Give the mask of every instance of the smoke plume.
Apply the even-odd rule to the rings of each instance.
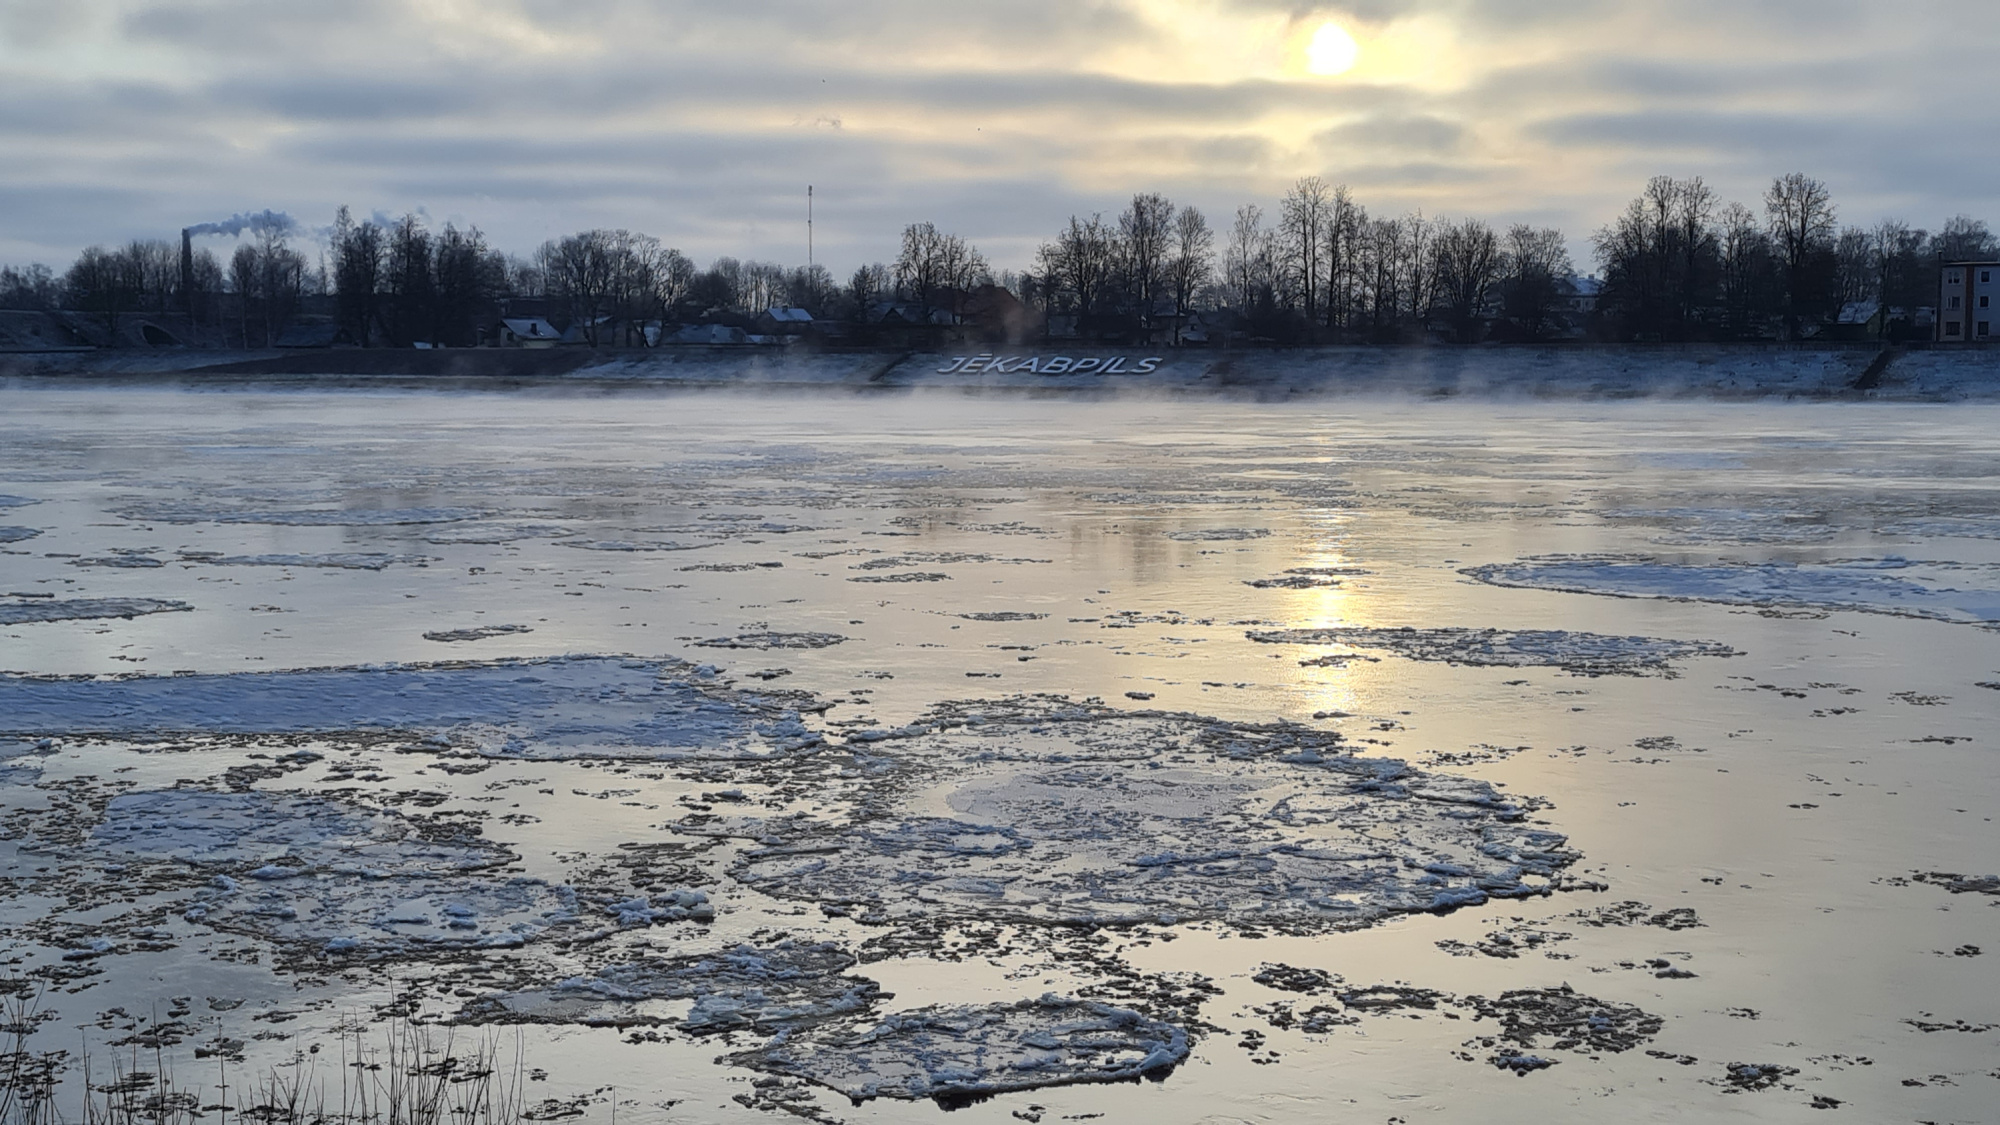
[[[223,221],[198,224],[187,228],[187,233],[194,236],[207,235],[240,236],[246,229],[256,233],[271,231],[281,234],[291,233],[297,229],[299,224],[288,213],[267,210],[248,214],[238,213]]]

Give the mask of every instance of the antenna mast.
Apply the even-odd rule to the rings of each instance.
[[[809,269],[814,263],[813,236],[813,186],[808,184],[808,249]]]

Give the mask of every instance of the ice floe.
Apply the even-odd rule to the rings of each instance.
[[[482,509],[450,507],[383,509],[248,509],[220,508],[198,504],[169,502],[127,505],[113,513],[132,521],[178,524],[208,523],[231,524],[260,524],[284,526],[341,526],[362,527],[451,523],[477,519],[495,514]]]
[[[42,534],[41,529],[19,526],[0,526],[0,543],[9,543],[25,541],[36,537]]]
[[[1695,657],[1727,657],[1741,654],[1727,645],[1706,641],[1684,641],[1634,636],[1624,637],[1556,630],[1513,630],[1453,628],[1420,629],[1412,628],[1333,627],[1251,631],[1246,635],[1253,641],[1272,644],[1341,645],[1358,649],[1388,651],[1409,659],[1478,666],[1513,667],[1546,666],[1586,675],[1674,675],[1670,662]]]
[[[190,563],[225,566],[255,566],[382,570],[391,565],[426,563],[436,560],[432,556],[371,553],[279,554],[227,555],[205,552],[180,552],[181,561]]]
[[[45,600],[11,603],[0,602],[0,625],[112,618],[126,619],[149,614],[190,611],[195,607],[185,602],[147,598],[86,598]]]
[[[1964,575],[1957,566],[1892,558],[1843,560],[1816,564],[1779,562],[1732,564],[1677,564],[1620,556],[1548,556],[1463,569],[1462,574],[1493,585],[1637,598],[1659,598],[1759,606],[1810,606],[1978,624],[2000,623],[2000,589],[1963,589],[1946,583]]]
[[[333,954],[376,954],[429,946],[505,948],[525,943],[555,924],[576,921],[574,892],[538,880],[488,873],[515,858],[507,850],[466,834],[446,835],[394,813],[361,808],[321,797],[258,791],[229,792],[184,788],[121,794],[111,799],[83,847],[93,856],[129,861],[172,861],[188,871],[181,908],[186,921]],[[172,890],[175,881],[148,868],[116,868],[135,890]]]
[[[452,643],[477,641],[499,636],[532,632],[532,627],[518,624],[505,624],[473,627],[451,630],[430,631],[423,634],[424,639],[436,642]]]
[[[1168,539],[1186,542],[1216,542],[1239,541],[1266,538],[1272,533],[1267,529],[1216,528],[1212,529],[1179,530],[1166,533]]]
[[[1123,1081],[1165,1072],[1186,1059],[1190,1044],[1185,1030],[1124,1008],[1048,994],[1038,999],[981,1006],[932,1006],[865,1020],[830,1021],[800,1029],[760,1049],[731,1056],[733,1062],[756,1069],[808,1079],[859,1100],[880,1097],[907,1099],[931,1098],[950,1103],[1011,1091],[1070,1084]]]
[[[530,1022],[614,1026],[674,1022],[695,1033],[753,1029],[766,1032],[864,1010],[882,995],[875,981],[844,975],[857,964],[855,956],[834,944],[785,941],[772,947],[738,946],[711,954],[621,961],[588,975],[567,978],[549,987],[490,995],[470,1003],[458,1017],[461,1022]],[[694,1007],[681,1017],[668,1002],[694,999]]]
[[[756,632],[708,639],[694,642],[697,647],[732,649],[816,649],[830,647],[844,642],[848,638],[836,634],[812,632],[796,633],[770,632]]]
[[[1391,913],[1446,910],[1499,897],[1538,895],[1574,858],[1562,836],[1525,824],[1521,806],[1483,782],[1417,770],[1400,761],[1356,756],[1335,733],[1289,724],[1235,724],[1189,715],[1136,713],[1042,700],[945,706],[906,728],[874,733],[867,751],[886,771],[872,803],[849,821],[764,826],[758,846],[743,852],[731,876],[759,890],[874,922],[935,913],[1081,924],[1207,918],[1304,930],[1363,925]]]
[[[734,691],[705,681],[685,662],[606,657],[569,657],[470,664],[396,665],[263,673],[111,679],[0,677],[0,726],[23,733],[141,735],[169,732],[260,733],[399,731],[426,734],[486,755],[531,758],[603,757],[641,759],[760,758],[808,749],[821,740],[801,723],[793,696]]]
[[[545,524],[520,524],[461,523],[426,532],[422,537],[425,542],[442,545],[481,545],[500,544],[532,539],[556,539],[578,534],[573,530],[559,525]]]

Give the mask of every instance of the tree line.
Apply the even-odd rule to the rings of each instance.
[[[1826,184],[1798,173],[1773,180],[1757,208],[1724,200],[1700,178],[1657,177],[1590,241],[1597,277],[1578,278],[1562,231],[1525,223],[1498,228],[1481,219],[1373,214],[1344,187],[1310,176],[1296,181],[1272,210],[1248,203],[1220,230],[1198,208],[1141,192],[1118,214],[1073,215],[1037,249],[1029,269],[996,272],[974,244],[927,221],[905,227],[894,262],[862,265],[842,284],[822,266],[790,267],[720,256],[705,269],[653,236],[622,230],[592,230],[550,240],[525,258],[496,251],[477,228],[432,227],[418,216],[357,221],[344,206],[307,256],[288,221],[253,223],[224,262],[209,249],[157,239],[88,248],[61,274],[41,265],[0,269],[0,308],[63,308],[91,314],[114,340],[125,317],[179,318],[239,347],[271,346],[308,309],[361,345],[466,347],[481,342],[503,304],[531,306],[591,347],[655,344],[664,325],[697,322],[743,323],[771,306],[800,306],[822,321],[953,324],[998,291],[1032,312],[1047,332],[1178,344],[1200,333],[1273,342],[1539,341],[1567,337],[1669,341],[1803,338],[1858,304],[1912,310],[1936,301],[1938,261],[1993,259],[2000,247],[1984,222],[1958,215],[1933,233],[1893,219],[1865,228],[1842,225]]]

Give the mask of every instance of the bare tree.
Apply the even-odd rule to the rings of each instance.
[[[367,346],[371,341],[379,315],[379,292],[384,252],[382,228],[372,221],[355,222],[348,208],[342,205],[337,211],[332,233],[333,271],[337,318],[358,345]]]
[[[0,268],[0,308],[37,310],[54,307],[59,301],[60,285],[51,269],[44,264],[34,263],[24,268],[8,267]]]
[[[74,307],[93,314],[104,328],[109,346],[118,347],[118,329],[123,317],[135,307],[143,287],[143,273],[137,261],[127,250],[109,250],[95,245],[82,252],[66,274],[63,284]]]
[[[991,275],[983,255],[962,237],[941,232],[933,223],[924,222],[907,226],[895,269],[897,286],[928,312],[937,298],[951,291],[961,294]],[[960,310],[954,305],[954,316]]]
[[[1097,314],[1116,265],[1115,239],[1098,214],[1085,221],[1072,216],[1053,242],[1044,244],[1038,251],[1039,268],[1049,288],[1072,304],[1081,328],[1083,320]]]
[[[1333,192],[1318,176],[1309,176],[1298,180],[1281,201],[1281,241],[1284,250],[1288,295],[1309,319],[1313,317],[1320,299],[1324,265],[1325,245],[1332,224]]]
[[[1770,271],[1771,260],[1769,239],[1753,212],[1741,203],[1732,202],[1721,210],[1716,225],[1723,329],[1730,335],[1749,336],[1755,327],[1756,311],[1761,305],[1760,284]]]
[[[565,303],[570,322],[585,343],[594,348],[600,345],[602,326],[612,304],[614,283],[611,241],[608,231],[592,230],[545,243],[538,255],[538,265],[544,274],[550,295]]]
[[[1118,220],[1121,255],[1126,289],[1133,301],[1141,324],[1149,328],[1162,291],[1168,288],[1167,269],[1172,250],[1174,207],[1163,195],[1153,193],[1135,195],[1131,204]]]
[[[881,300],[891,287],[890,272],[886,264],[877,263],[862,265],[855,270],[848,283],[848,296],[855,308],[856,319],[865,323],[871,307]]]
[[[1234,302],[1239,308],[1247,310],[1255,301],[1260,287],[1267,289],[1271,281],[1272,235],[1263,225],[1263,210],[1256,205],[1246,204],[1238,209],[1231,230],[1230,242],[1225,253],[1225,271]]]
[[[273,346],[297,312],[306,284],[307,262],[303,255],[289,247],[286,240],[286,227],[276,224],[268,224],[256,229],[257,290],[266,346]]]
[[[1848,227],[1841,230],[1834,244],[1837,300],[1842,306],[1876,297],[1879,268],[1875,258],[1875,242],[1870,232],[1859,227]]]
[[[1559,311],[1568,290],[1572,268],[1564,237],[1559,230],[1516,223],[1508,230],[1502,260],[1502,294],[1504,310],[1527,341],[1541,341],[1559,321]]]
[[[229,283],[236,298],[241,346],[250,348],[249,322],[252,304],[255,298],[260,273],[254,247],[247,244],[239,244],[231,256],[229,271]]]
[[[1359,275],[1360,240],[1367,217],[1366,210],[1353,200],[1346,185],[1338,185],[1333,190],[1329,201],[1328,228],[1323,242],[1326,273],[1323,323],[1330,328],[1340,328],[1345,324],[1354,305]]]
[[[1831,279],[1832,250],[1836,228],[1836,212],[1826,184],[1798,172],[1776,178],[1766,193],[1765,206],[1768,227],[1782,272],[1788,338],[1797,338],[1802,320],[1818,302]]]
[[[455,347],[473,346],[480,340],[481,321],[507,282],[506,260],[486,245],[483,234],[475,227],[462,232],[449,223],[436,240],[434,252],[434,294],[432,338],[435,343]]]
[[[1421,212],[1414,212],[1403,219],[1405,271],[1410,280],[1410,310],[1412,318],[1421,329],[1429,331],[1441,302],[1442,277],[1437,265],[1437,245],[1446,225],[1442,220],[1425,218]]]
[[[1460,343],[1475,343],[1499,263],[1499,242],[1491,228],[1481,220],[1466,219],[1456,223],[1443,225],[1436,243],[1435,258],[1439,292],[1444,302],[1455,338]]]
[[[142,296],[140,306],[157,315],[164,315],[175,307],[175,296],[181,285],[179,249],[171,243],[158,239],[132,241],[125,252],[131,257]]]
[[[381,282],[382,296],[377,309],[390,346],[407,348],[418,342],[431,343],[434,312],[435,280],[433,269],[433,239],[421,221],[415,214],[407,214],[386,232]]]
[[[1948,219],[1942,226],[1933,240],[1935,253],[1945,261],[1962,261],[1991,260],[1996,255],[1996,242],[1985,221],[1961,214]]]
[[[1167,268],[1174,306],[1174,345],[1181,344],[1181,333],[1197,293],[1207,284],[1213,272],[1213,234],[1204,215],[1194,206],[1184,206],[1175,217],[1173,227],[1173,242]]]

